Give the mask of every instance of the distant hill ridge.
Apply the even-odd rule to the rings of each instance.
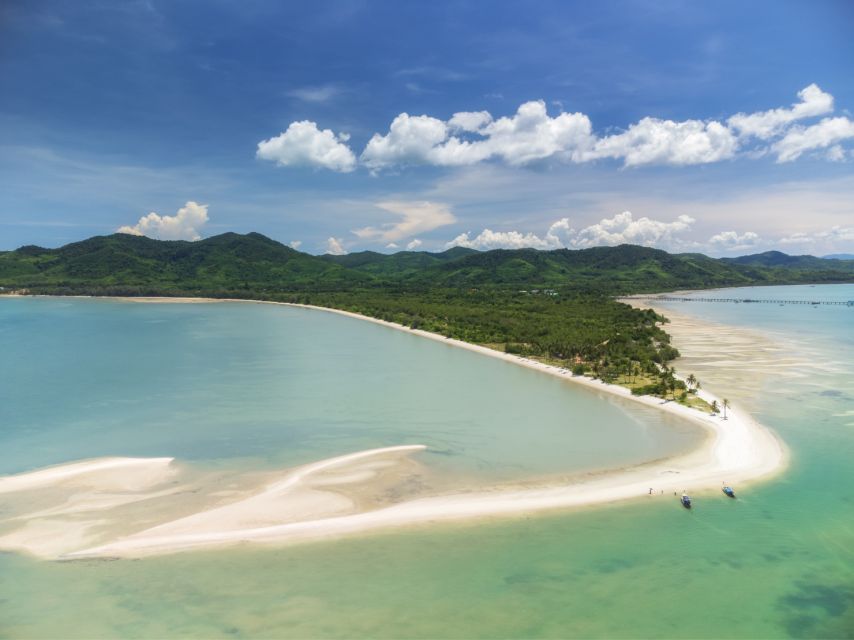
[[[384,254],[368,251],[342,255],[313,256],[293,249],[258,233],[226,233],[197,241],[164,241],[124,234],[98,236],[51,250],[31,245],[0,253],[0,286],[44,291],[57,289],[128,290],[151,293],[197,292],[201,294],[241,291],[265,292],[396,287],[412,288],[539,287],[583,289],[613,294],[742,285],[854,281],[854,260],[789,255],[774,251],[749,256],[716,259],[700,254],[671,254],[661,250],[633,245],[572,250],[499,249],[481,252],[459,246],[439,253],[412,251]]]
[[[802,255],[794,256],[783,253],[779,251],[769,251],[761,253],[733,258],[722,258],[721,260],[727,262],[744,265],[776,266],[817,269],[832,267],[833,263],[828,263],[828,258],[821,258],[809,255]]]

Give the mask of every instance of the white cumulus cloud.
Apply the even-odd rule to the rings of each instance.
[[[404,113],[394,119],[386,135],[374,134],[361,156],[361,161],[373,170],[404,164],[425,164],[443,166],[461,166],[475,164],[491,158],[499,158],[511,165],[521,165],[558,155],[577,160],[592,144],[592,125],[586,115],[578,113],[562,113],[554,117],[549,116],[543,101],[532,101],[521,105],[514,116],[500,118],[494,121],[488,112],[459,112],[447,122],[425,115],[414,116]],[[452,131],[474,134],[468,138],[450,135]]]
[[[523,233],[516,231],[496,232],[486,228],[472,239],[469,233],[462,233],[446,244],[447,248],[458,246],[481,250],[486,250],[502,248],[509,249],[529,248],[540,249],[552,249],[561,248],[560,245],[552,245],[548,239],[540,237],[532,233]]]
[[[416,238],[415,238],[406,245],[406,249],[412,251],[417,249],[423,244],[421,240]]]
[[[420,116],[411,116],[406,113],[401,113],[392,122],[387,135],[374,134],[361,155],[361,161],[368,167],[374,170],[397,164],[428,164],[433,163],[434,148],[446,140],[448,126],[441,120],[424,115]]]
[[[320,130],[315,122],[306,120],[291,123],[286,131],[277,136],[258,143],[256,154],[258,158],[275,162],[279,165],[288,167],[305,166],[320,167],[340,172],[350,172],[356,168],[356,156],[345,143],[350,137],[345,134],[336,135],[329,129]]]
[[[756,247],[760,243],[761,239],[759,235],[754,232],[749,231],[740,235],[735,231],[725,231],[714,235],[709,239],[708,244],[711,249],[722,252],[739,251]]]
[[[697,120],[678,122],[653,118],[644,118],[624,132],[599,139],[594,150],[585,156],[591,159],[610,157],[623,160],[625,166],[635,166],[647,164],[691,165],[715,162],[733,157],[737,149],[737,138],[726,126],[716,121],[705,122]]]
[[[728,124],[742,136],[753,136],[763,140],[768,139],[779,133],[784,126],[797,120],[826,114],[832,112],[834,107],[834,100],[832,95],[823,91],[814,83],[798,92],[800,102],[793,104],[791,108],[779,108],[750,114],[740,113],[729,118]]]
[[[695,220],[687,215],[681,215],[671,222],[664,222],[645,217],[635,219],[630,211],[625,211],[610,218],[606,218],[597,223],[572,234],[570,245],[576,248],[583,248],[606,245],[633,244],[663,248],[672,247],[679,244],[674,236],[689,229]]]
[[[290,247],[296,250],[298,250],[302,244],[302,241],[298,240],[292,240],[289,244]]]
[[[808,151],[821,148],[836,147],[839,142],[854,138],[854,122],[847,117],[823,118],[819,123],[806,127],[800,126],[792,127],[785,136],[773,145],[772,149],[777,155],[777,162],[781,163],[793,161]]]
[[[378,227],[365,227],[352,232],[362,239],[392,243],[454,223],[457,220],[446,204],[423,201],[384,201],[376,203],[376,206],[400,218],[398,221],[384,224]]]
[[[343,246],[343,240],[333,237],[329,237],[326,242],[326,253],[333,255],[344,255],[348,253],[346,249]]]
[[[116,232],[134,235],[144,236],[164,240],[190,240],[194,241],[200,239],[201,230],[208,221],[208,205],[201,205],[193,201],[189,201],[173,216],[166,215],[162,216],[154,212],[140,218],[136,225],[120,227]]]
[[[511,165],[519,165],[559,155],[567,160],[580,161],[583,153],[593,145],[592,125],[588,117],[581,113],[561,113],[554,117],[549,117],[544,101],[531,101],[521,105],[514,116],[500,118],[487,126],[481,131],[487,139],[475,144],[488,151],[487,157],[499,157]]]

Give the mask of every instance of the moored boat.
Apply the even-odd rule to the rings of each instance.
[[[729,486],[723,486],[722,490],[724,494],[731,498],[735,498],[736,497],[733,489]]]
[[[683,493],[680,500],[681,504],[687,509],[690,509],[692,505],[690,497],[686,494]]]

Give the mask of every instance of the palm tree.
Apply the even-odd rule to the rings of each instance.
[[[697,383],[697,380],[693,373],[686,378],[686,382],[688,386],[690,392],[691,389],[692,390]]]
[[[717,400],[713,400],[711,405],[711,409],[713,414],[717,414],[719,411]]]
[[[729,401],[725,397],[722,401],[722,404],[724,412],[724,419],[727,419],[727,416],[726,411],[729,406]]]

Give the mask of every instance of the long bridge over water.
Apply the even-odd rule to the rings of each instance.
[[[710,297],[691,297],[656,295],[648,296],[631,296],[627,299],[654,301],[677,302],[702,302],[725,303],[766,304],[789,305],[810,305],[814,306],[823,305],[845,306],[854,307],[854,300],[845,301],[837,300],[803,300],[781,299],[726,298]]]

